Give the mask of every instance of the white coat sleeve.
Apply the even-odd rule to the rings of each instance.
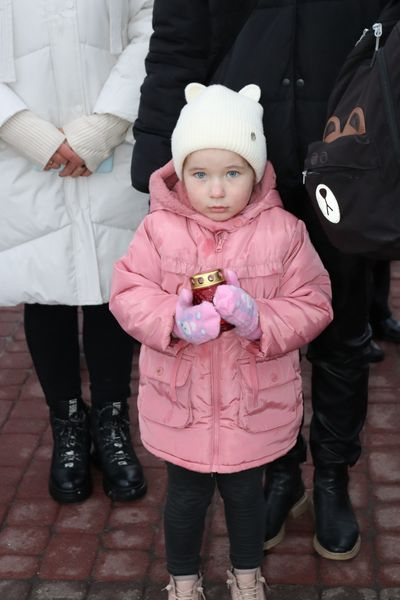
[[[0,83],[0,127],[13,116],[17,113],[28,108],[26,104],[22,100],[6,83]]]
[[[44,168],[49,160],[64,141],[65,137],[55,126],[28,110],[23,110],[18,112],[14,115],[0,127],[0,138],[14,147],[17,152],[24,156],[29,160]]]
[[[90,171],[94,172],[102,161],[106,159],[115,147],[123,142],[125,137],[126,132],[129,126],[129,122],[114,115],[104,113],[102,114],[84,115],[64,125],[63,130],[68,142],[74,151],[84,160],[87,167]]]
[[[128,45],[120,55],[101,91],[93,109],[93,113],[109,113],[133,123],[137,116],[140,94],[140,88],[145,76],[144,60],[148,52],[149,42],[152,31],[152,22],[153,0],[136,1],[130,3],[132,12],[129,23],[128,32]]]

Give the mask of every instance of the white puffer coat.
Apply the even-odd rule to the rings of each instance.
[[[126,142],[115,148],[112,172],[96,173],[87,178],[60,178],[55,171],[42,172],[0,138],[0,306],[14,305],[22,302],[71,305],[98,304],[108,301],[112,267],[115,260],[125,253],[134,231],[148,210],[148,196],[132,189],[130,182],[130,162],[133,140],[129,129]],[[0,0],[0,127],[17,112],[28,109],[59,127],[85,114],[110,113],[133,123],[136,117],[141,84],[145,74],[144,63],[151,31],[152,0]]]

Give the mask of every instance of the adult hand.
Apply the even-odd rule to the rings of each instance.
[[[64,164],[64,169],[59,173],[60,177],[72,176],[70,177],[88,176],[92,174],[90,170],[86,166],[83,160],[73,150],[65,140],[55,152],[43,170],[47,171],[51,169],[57,169]]]
[[[70,146],[68,142],[64,142],[57,151],[61,151],[61,155],[67,159],[64,169],[59,173],[59,177],[63,177],[72,176],[70,177],[88,176],[92,174],[86,166],[84,161]]]

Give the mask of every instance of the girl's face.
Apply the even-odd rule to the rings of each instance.
[[[255,182],[255,175],[253,169],[245,159],[232,151],[219,149],[206,149],[193,152],[186,158],[183,168],[183,180],[191,206],[198,212],[215,221],[224,221],[240,213],[248,204]]]

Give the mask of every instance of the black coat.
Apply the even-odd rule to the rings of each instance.
[[[143,85],[138,118],[134,125],[135,145],[132,163],[132,183],[138,190],[147,191],[149,175],[170,159],[170,137],[184,100],[183,90],[186,84],[193,81],[205,83],[218,82],[237,90],[249,83],[257,83],[262,89],[261,103],[264,107],[264,125],[267,142],[268,157],[273,163],[277,173],[279,186],[290,189],[299,185],[306,150],[309,143],[321,137],[326,115],[327,100],[339,70],[345,58],[366,27],[370,27],[377,19],[385,0],[228,0],[154,0],[154,30],[146,63],[147,75]]]

